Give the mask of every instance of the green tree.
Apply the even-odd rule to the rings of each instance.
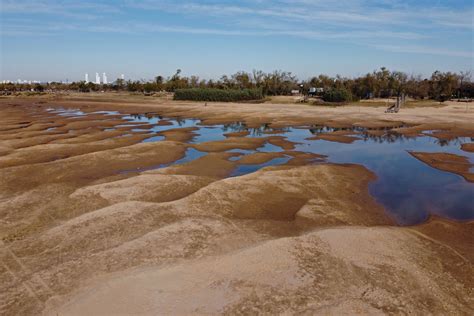
[[[402,95],[402,93],[405,93],[407,85],[408,79],[408,75],[402,72],[396,71],[391,73],[389,80],[389,86],[390,90],[395,92],[395,93],[398,97]]]
[[[436,71],[432,74],[431,78],[430,97],[436,100],[440,101],[444,101],[449,99],[452,97],[459,85],[459,75],[449,72],[444,72]]]

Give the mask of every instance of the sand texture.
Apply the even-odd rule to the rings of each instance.
[[[165,139],[158,142],[142,143],[149,135],[130,132],[133,127],[119,116],[94,114],[71,118],[51,115],[46,109],[55,106],[72,106],[85,111],[118,110],[130,113],[156,112],[166,117],[200,117],[206,124],[244,121],[249,127],[272,122],[275,127],[304,126],[318,122],[337,127],[353,125],[398,128],[407,135],[421,133],[423,124],[432,124],[432,130],[445,130],[436,137],[473,135],[473,113],[465,113],[454,105],[433,109],[410,109],[393,116],[383,113],[383,109],[322,109],[299,105],[243,104],[210,104],[206,107],[196,103],[121,100],[72,97],[60,100],[0,99],[0,315],[29,315],[288,314],[354,315],[405,314],[472,315],[474,311],[474,221],[458,222],[437,218],[413,227],[399,227],[369,193],[368,184],[377,176],[361,165],[324,163],[324,155],[293,151],[295,144],[271,133],[253,139],[243,132],[228,133],[223,140],[191,143],[195,128],[176,128],[159,134]],[[433,167],[459,174],[472,181],[464,157],[424,153],[411,153],[417,158]],[[237,177],[228,177],[236,167],[264,163],[279,157],[289,157],[287,163]],[[282,152],[242,155],[229,149],[257,149],[267,142],[281,148]],[[177,166],[172,163],[183,158],[190,149],[209,154]],[[351,134],[339,132],[326,136],[327,141],[351,142]]]

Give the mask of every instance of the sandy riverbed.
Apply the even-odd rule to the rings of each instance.
[[[72,97],[60,100],[40,99],[0,99],[0,226],[1,248],[0,285],[0,314],[10,315],[43,313],[48,315],[161,314],[230,314],[281,313],[360,314],[399,313],[471,314],[474,310],[474,222],[457,222],[434,217],[420,226],[398,227],[368,193],[368,183],[376,176],[360,165],[308,164],[321,156],[292,152],[292,159],[282,166],[265,168],[247,175],[227,178],[237,164],[262,163],[282,153],[249,155],[239,163],[228,158],[237,155],[225,151],[229,149],[254,149],[267,141],[288,151],[294,144],[271,134],[263,138],[244,138],[242,133],[230,133],[225,140],[187,144],[195,129],[178,129],[161,133],[163,142],[139,143],[148,136],[138,133],[128,136],[131,129],[119,116],[110,115],[106,121],[100,113],[72,119],[50,115],[44,110],[52,105],[79,108],[84,111],[119,110],[128,113],[156,112],[166,117],[197,117],[208,123],[243,121],[253,127],[267,122],[275,126],[302,126],[318,123],[335,126],[397,127],[399,132],[414,135],[429,129],[441,139],[457,136],[474,137],[474,110],[454,103],[444,107],[406,109],[397,114],[384,114],[382,108],[363,107],[323,108],[304,105],[181,103],[160,100],[122,99],[109,96],[96,99]],[[148,171],[146,167],[169,164],[183,157],[190,147],[210,154],[187,163]],[[460,158],[438,155],[434,163],[436,168],[466,174],[470,170],[450,167],[450,161],[459,164]],[[351,142],[351,135],[336,133],[328,137],[330,141]],[[419,155],[419,159],[429,164],[432,157]],[[107,129],[118,124],[124,125],[113,131]]]

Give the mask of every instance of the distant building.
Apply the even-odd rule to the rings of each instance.
[[[90,82],[89,81],[88,73],[86,73],[85,76],[85,82],[86,84]]]
[[[316,96],[316,95],[324,93],[324,88],[318,87],[319,88],[315,87],[310,87],[308,91],[308,95],[311,96]]]
[[[125,78],[124,74],[121,74],[121,79],[124,80]]]
[[[5,80],[1,83],[8,83],[25,84],[35,84],[40,83],[40,81],[34,80],[28,80],[18,79],[14,82],[13,82],[9,80]]]
[[[94,77],[96,77],[95,82],[96,84],[100,84],[101,82],[100,83],[100,78],[99,73],[96,72],[96,76]]]
[[[108,83],[106,74],[104,71],[103,76],[103,84],[107,84]]]

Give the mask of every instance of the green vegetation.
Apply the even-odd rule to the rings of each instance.
[[[420,76],[410,76],[402,72],[396,71],[390,71],[383,66],[381,69],[357,78],[331,77],[324,75],[320,75],[311,79],[305,83],[305,87],[320,87],[327,91],[331,89],[345,89],[351,92],[353,99],[360,100],[376,98],[385,98],[399,96],[403,93],[415,99],[431,99],[442,101],[453,98],[474,98],[474,84],[470,72],[461,72],[458,74],[450,72],[443,72],[435,71],[430,78],[423,78]]]
[[[345,102],[357,100],[369,100],[375,98],[386,98],[404,95],[418,100],[429,99],[442,101],[454,98],[474,98],[474,83],[470,72],[463,72],[457,73],[436,71],[428,78],[411,75],[397,71],[391,71],[383,67],[378,70],[356,78],[349,78],[340,76],[332,77],[325,75],[316,76],[304,81],[299,81],[291,72],[277,71],[269,73],[255,70],[251,73],[242,71],[229,76],[225,75],[216,80],[212,79],[207,80],[194,76],[187,77],[181,75],[181,69],[177,70],[175,74],[169,77],[157,76],[152,80],[144,81],[126,81],[121,78],[110,84],[98,84],[81,82],[65,83],[21,84],[12,83],[0,84],[0,93],[8,94],[26,91],[48,92],[77,91],[86,93],[96,91],[125,91],[141,93],[148,95],[165,92],[178,92],[176,99],[181,99],[207,101],[217,100],[222,101],[241,101],[262,99],[267,96],[276,96],[291,95],[292,91],[296,90],[308,92],[310,87],[319,88],[317,95],[327,102]],[[192,91],[182,92],[183,89]]]
[[[332,88],[327,90],[323,93],[322,98],[325,102],[335,102],[337,103],[348,102],[352,100],[352,97],[351,92],[344,88]]]
[[[204,88],[192,88],[190,89],[179,89],[175,91],[174,98],[176,100],[204,101],[236,102],[243,101],[254,101],[263,99],[264,97],[261,89],[228,89]]]

